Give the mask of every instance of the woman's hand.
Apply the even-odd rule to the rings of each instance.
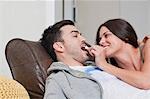
[[[106,51],[105,47],[103,47],[98,45],[94,45],[89,49],[90,51],[89,50],[90,54],[94,56],[95,57],[95,61],[96,65],[101,66],[102,63],[106,63]]]
[[[141,49],[142,47],[142,52],[144,60],[147,59],[146,57],[145,59],[145,53],[148,54],[150,49],[150,35],[147,36],[146,35],[140,44]],[[149,59],[150,58],[148,58],[148,59]]]
[[[150,35],[146,36],[145,37],[143,40],[143,43],[146,43],[147,40],[150,39]]]
[[[150,35],[147,36],[146,35],[142,41],[139,41],[139,46],[143,47],[147,41],[149,38],[150,40]]]

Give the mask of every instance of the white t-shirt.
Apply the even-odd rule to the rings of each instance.
[[[97,67],[95,66],[71,66],[69,67],[75,70],[81,71],[89,74],[94,78],[102,85],[104,94],[103,93],[104,99],[150,99],[150,90],[142,90],[132,86],[120,80],[116,77],[108,73],[103,71]]]

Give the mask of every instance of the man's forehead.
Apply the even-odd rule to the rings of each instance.
[[[60,28],[60,30],[64,32],[65,34],[65,32],[70,33],[73,31],[78,31],[78,30],[75,26],[71,25],[66,25]]]

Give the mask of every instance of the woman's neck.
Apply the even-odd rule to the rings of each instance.
[[[134,48],[131,46],[132,47],[128,47],[127,50],[123,50],[114,57],[116,61],[119,66],[119,67],[130,70],[138,70],[136,71],[140,70],[140,67],[142,62],[140,54],[140,52],[139,48]]]

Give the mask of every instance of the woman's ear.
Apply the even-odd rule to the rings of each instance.
[[[57,51],[62,52],[64,51],[64,47],[62,43],[63,42],[56,42],[53,44],[53,48]]]

